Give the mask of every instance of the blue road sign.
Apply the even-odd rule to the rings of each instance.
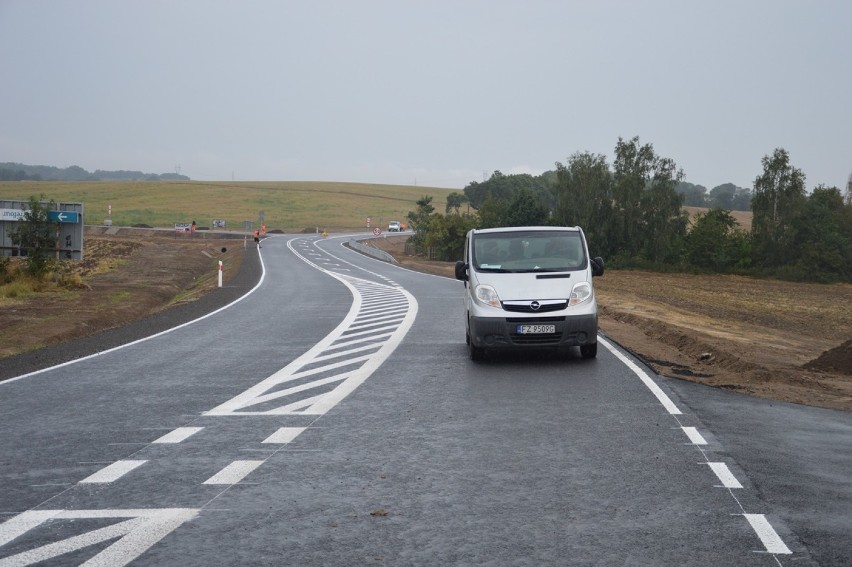
[[[49,211],[48,215],[49,221],[53,222],[66,223],[79,223],[79,213],[72,211]]]

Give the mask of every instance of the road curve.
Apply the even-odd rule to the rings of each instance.
[[[605,339],[597,360],[544,354],[493,357],[478,365],[465,356],[459,282],[412,272],[361,256],[341,246],[341,239],[301,236],[268,238],[256,263],[263,283],[238,304],[191,325],[112,352],[0,384],[0,455],[0,565],[26,565],[49,559],[56,564],[210,565],[215,564],[514,564],[848,565],[850,544],[839,536],[850,526],[849,454],[852,425],[845,414],[778,405],[662,379]]]

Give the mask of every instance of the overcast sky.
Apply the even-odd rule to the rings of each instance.
[[[848,1],[560,1],[184,0],[0,0],[0,162],[166,173],[176,171],[198,180],[327,180],[428,185],[460,189],[492,172],[540,174],[579,150],[605,154],[611,163],[618,136],[652,143],[658,155],[674,159],[690,181],[711,188],[726,181],[749,188],[762,170],[760,159],[780,146],[790,151],[792,164],[805,172],[809,189],[820,183],[844,187],[852,168],[852,3]]]

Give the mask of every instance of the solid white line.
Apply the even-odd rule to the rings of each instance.
[[[598,341],[634,372],[661,403],[670,414],[675,415],[683,414],[671,400],[648,375],[633,362],[619,351],[607,341],[598,336]]]
[[[204,482],[205,485],[232,485],[238,483],[246,476],[260,466],[265,461],[255,460],[246,460],[244,461],[234,461],[212,477]]]
[[[698,445],[707,445],[707,442],[695,427],[683,427],[681,428],[693,444]]]
[[[152,442],[156,444],[170,444],[179,443],[202,430],[204,427],[180,427],[165,435]]]
[[[305,427],[281,427],[274,433],[265,439],[262,443],[281,444],[286,444],[292,441],[306,429]]]
[[[760,539],[767,552],[775,554],[790,554],[792,553],[768,521],[763,514],[743,514],[746,518]]]
[[[722,462],[708,462],[708,464],[722,483],[722,486],[726,488],[744,488],[741,484],[731,472],[726,464]]]
[[[147,462],[146,460],[120,460],[108,466],[80,481],[80,484],[87,483],[108,483],[113,482],[133,470]]]
[[[121,345],[86,356],[46,368],[1,381],[0,386],[7,384],[26,378],[101,356],[165,335],[174,331],[201,321],[235,305],[254,293],[262,284],[265,278],[265,265],[258,249],[258,254],[261,265],[261,276],[257,284],[245,294],[228,304],[198,318],[152,335]]]

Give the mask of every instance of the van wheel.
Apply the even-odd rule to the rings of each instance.
[[[597,351],[597,342],[594,343],[580,346],[581,355],[583,359],[592,359],[596,357]]]
[[[483,360],[484,356],[485,350],[484,348],[475,346],[472,342],[469,342],[469,351],[470,359],[474,361],[479,361]]]

